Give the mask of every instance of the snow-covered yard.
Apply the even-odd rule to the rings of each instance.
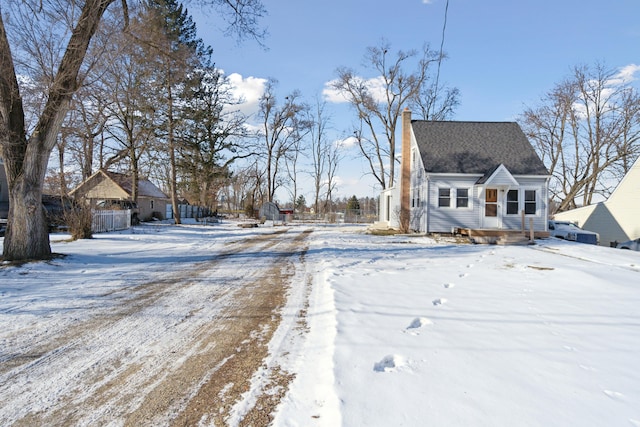
[[[570,426],[640,426],[640,253],[548,239],[531,246],[495,246],[458,244],[421,237],[367,235],[363,226],[314,226],[308,237],[308,249],[292,274],[289,303],[283,309],[283,324],[305,305],[306,327],[296,336],[278,330],[272,338],[271,354],[285,370],[296,374],[275,414],[274,426]],[[54,251],[69,255],[53,262],[0,267],[0,367],[0,422],[11,425],[18,410],[6,405],[8,381],[24,381],[25,386],[37,390],[39,385],[13,375],[7,364],[20,353],[21,342],[7,339],[13,330],[30,330],[37,335],[92,315],[94,308],[115,305],[138,285],[159,275],[167,276],[225,250],[232,242],[266,232],[264,228],[243,230],[231,223],[210,227],[191,226],[137,227],[132,232],[98,235],[94,240],[52,244]],[[258,387],[251,387],[227,419],[229,425],[242,425],[242,415]],[[207,272],[214,281],[232,273],[231,266]],[[257,250],[251,255],[267,267],[268,258]],[[256,372],[251,383],[258,384],[266,372]],[[295,225],[281,237],[308,227]],[[38,381],[56,381],[56,375]],[[113,426],[123,422],[114,416]]]

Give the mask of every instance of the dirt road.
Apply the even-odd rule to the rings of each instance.
[[[303,268],[309,230],[282,229],[230,243],[222,253],[208,261],[187,265],[179,272],[165,276],[160,271],[154,280],[131,289],[121,289],[109,297],[119,299],[117,307],[96,308],[89,318],[57,329],[41,331],[36,327],[18,331],[4,342],[16,351],[0,361],[0,372],[6,379],[0,386],[1,405],[20,409],[4,418],[3,422],[21,426],[48,425],[124,425],[128,426],[187,425],[228,425],[231,418],[238,425],[266,426],[271,419],[272,411],[285,392],[292,377],[269,358],[268,345],[277,327],[284,325],[286,335],[300,335],[305,327],[305,298],[301,298],[297,316],[283,321],[281,311],[292,285],[292,277]],[[250,387],[259,389],[240,411],[233,406]],[[266,373],[258,384],[249,380],[261,370]],[[295,286],[310,287],[310,280],[305,280]],[[55,378],[51,386],[41,378]]]

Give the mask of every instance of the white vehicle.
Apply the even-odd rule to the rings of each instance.
[[[625,249],[629,250],[640,251],[640,238],[634,240],[630,240],[625,242],[618,243],[616,247],[620,249]]]
[[[590,244],[599,244],[599,234],[594,232],[582,229],[575,224],[568,221],[558,221],[550,220],[548,224],[549,232],[551,236],[571,241]]]

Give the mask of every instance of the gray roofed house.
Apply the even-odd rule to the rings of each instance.
[[[100,201],[133,201],[133,183],[131,175],[127,175],[103,170],[99,170],[69,193],[76,199],[86,199],[93,206]],[[141,220],[146,220],[151,218],[164,219],[167,204],[169,203],[169,197],[150,181],[142,178],[138,180],[136,200],[139,211],[139,216]]]
[[[401,176],[396,187],[383,191],[380,202],[380,220],[392,227],[400,226],[400,217],[409,218],[410,229],[423,232],[451,232],[454,228],[501,230],[521,230],[523,221],[532,222],[536,231],[546,232],[548,215],[548,171],[517,123],[511,122],[435,121],[411,120],[411,113],[405,109],[402,116],[403,131]]]
[[[503,164],[512,174],[527,175],[548,175],[547,170],[517,123],[510,122],[427,121],[421,120],[412,120],[411,124],[426,173],[454,173],[485,174]]]

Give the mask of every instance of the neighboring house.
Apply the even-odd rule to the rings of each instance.
[[[410,228],[416,231],[449,233],[458,228],[481,230],[521,230],[524,219],[527,229],[532,218],[534,231],[544,232],[548,231],[548,171],[516,122],[476,122],[411,120],[411,113],[406,109],[402,116],[402,161],[399,185],[382,192],[380,203],[380,220],[392,227],[398,227],[402,212],[410,212]]]
[[[635,162],[606,201],[555,214],[553,219],[572,222],[584,229],[599,233],[600,237],[600,244],[604,246],[610,246],[612,242],[620,242],[640,238],[640,157]]]
[[[132,201],[132,180],[131,176],[102,170],[99,170],[70,192],[70,195],[77,199],[83,198],[89,201],[92,206],[101,201]],[[164,219],[167,204],[170,203],[168,196],[159,189],[152,183],[145,179],[139,179],[138,183],[137,202],[140,220],[147,220],[153,217],[160,219]]]

